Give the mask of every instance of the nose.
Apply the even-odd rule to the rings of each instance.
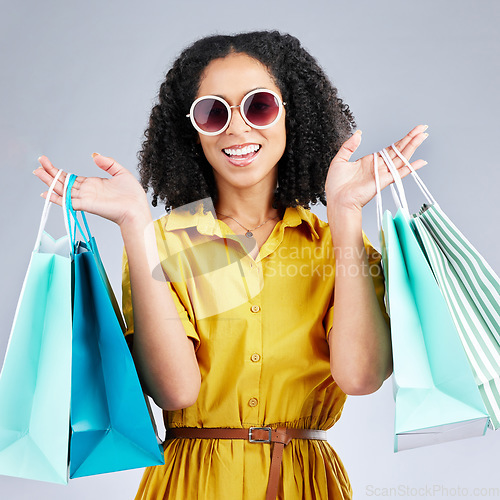
[[[231,119],[229,124],[225,132],[228,135],[237,135],[247,131],[251,130],[251,128],[242,117],[240,105],[235,106],[231,106]]]

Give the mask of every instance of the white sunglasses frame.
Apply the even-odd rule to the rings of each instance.
[[[239,105],[231,106],[221,97],[213,95],[207,95],[197,98],[192,104],[190,108],[190,113],[185,116],[190,118],[191,122],[196,130],[203,135],[212,136],[218,135],[224,132],[228,127],[232,118],[232,109],[236,108],[240,108],[240,113],[245,122],[251,127],[257,129],[267,129],[274,125],[280,118],[283,112],[283,109],[286,104],[281,99],[277,93],[268,89],[255,89],[246,94]],[[278,113],[275,119],[269,124],[262,126],[258,126],[249,121],[244,112],[244,105],[247,99],[255,94],[260,93],[261,92],[267,92],[275,97],[278,103]],[[213,132],[208,132],[201,129],[197,124],[194,118],[194,108],[200,101],[208,98],[215,99],[223,104],[226,108],[228,112],[228,118],[224,126],[219,131]]]

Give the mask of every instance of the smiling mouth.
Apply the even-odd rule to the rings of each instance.
[[[226,148],[222,150],[224,154],[230,158],[239,159],[249,158],[255,154],[261,149],[261,145],[256,144],[252,144],[247,146],[235,148]]]

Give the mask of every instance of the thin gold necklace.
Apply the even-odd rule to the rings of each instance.
[[[273,217],[268,219],[258,226],[252,229],[247,228],[244,226],[238,221],[235,218],[225,214],[220,213],[216,209],[216,213],[226,217],[228,217],[232,219],[236,222],[247,231],[245,234],[250,239],[253,235],[253,231],[260,227],[266,223],[270,220],[276,219],[278,216]]]

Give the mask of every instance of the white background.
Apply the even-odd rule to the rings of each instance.
[[[3,358],[18,297],[36,235],[43,202],[39,195],[45,188],[31,173],[37,166],[37,157],[45,153],[57,167],[82,175],[101,175],[90,156],[93,150],[112,157],[135,172],[136,156],[155,96],[169,66],[184,46],[203,35],[272,28],[292,33],[319,60],[354,113],[364,136],[358,157],[389,145],[417,124],[426,122],[430,135],[418,155],[430,162],[420,173],[440,204],[496,271],[500,270],[498,223],[499,160],[498,155],[500,100],[499,96],[500,4],[494,0],[441,0],[275,1],[144,1],[1,1],[0,8],[0,164],[2,195],[0,199],[1,259],[0,354]],[[346,466],[357,499],[382,497],[384,488],[393,488],[392,497],[493,498],[500,495],[498,468],[500,433],[487,432],[487,436],[393,454],[394,405],[390,380],[374,395],[348,398],[342,418],[328,436]],[[75,480],[64,486],[0,476],[1,499],[132,499],[143,471],[137,470]],[[120,298],[122,244],[119,229],[107,221],[89,215],[89,220],[114,290]],[[379,248],[373,201],[364,210],[364,229],[375,246]],[[64,234],[61,211],[52,209],[48,229],[56,237]],[[411,208],[416,211],[423,199],[408,181]],[[326,221],[325,207],[317,206],[312,209]],[[152,209],[155,218],[164,214],[163,208]],[[393,208],[390,197],[384,195],[388,208]],[[486,488],[477,496],[474,488]]]

